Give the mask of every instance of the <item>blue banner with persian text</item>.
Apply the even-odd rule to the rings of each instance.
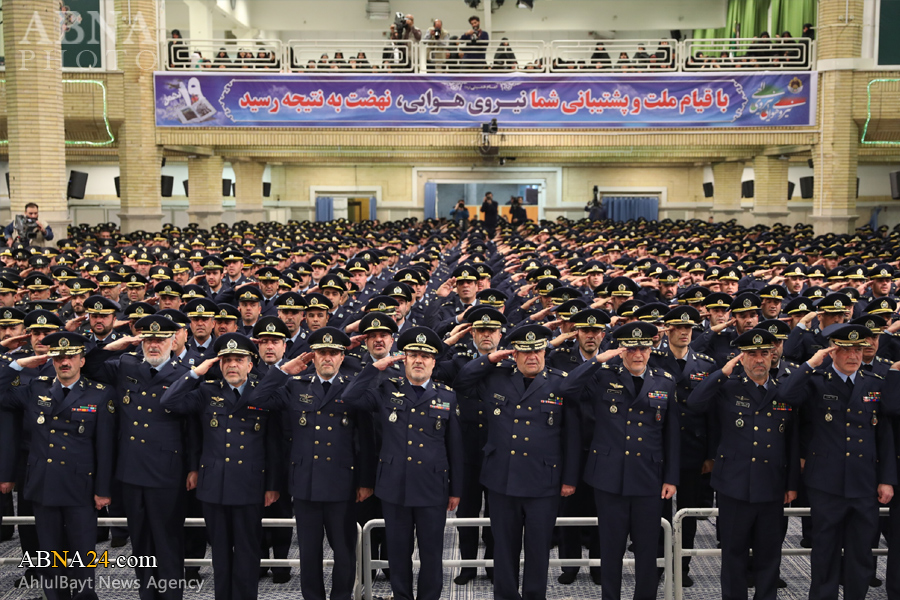
[[[411,75],[220,74],[199,72],[179,73],[161,72],[155,74],[156,122],[159,127],[242,128],[275,127],[330,127],[351,128],[440,127],[447,128],[476,127],[495,118],[502,128],[762,128],[815,125],[816,72],[713,73],[593,75],[536,75],[532,74],[443,76]]]

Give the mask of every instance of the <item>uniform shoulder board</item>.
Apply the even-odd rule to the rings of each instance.
[[[711,356],[704,354],[698,353],[697,356],[702,359],[711,362],[715,363],[715,361]]]
[[[860,371],[860,373],[864,373],[864,376],[869,377],[869,376],[874,377],[878,379],[883,379],[885,378],[881,375],[871,371]]]
[[[398,377],[396,378],[389,378],[389,381],[392,383],[400,383],[401,379]]]
[[[128,355],[133,356],[138,356],[138,353],[136,352],[129,352]]]
[[[203,383],[211,385],[216,385],[218,382],[215,380],[204,380]]]
[[[41,381],[45,381],[49,380],[49,377],[47,376],[41,376],[37,377],[37,380]]]
[[[884,363],[890,363],[892,362],[888,360],[883,358],[884,357],[876,357],[877,362]]]
[[[658,373],[663,376],[669,379],[674,380],[673,376],[668,372],[663,370],[658,370]]]
[[[300,336],[302,338],[300,339],[305,339],[307,336],[305,332],[301,332]]]
[[[657,349],[653,349],[652,352],[652,354],[660,356],[665,356],[667,353],[661,350]]]
[[[800,365],[796,363],[788,361],[786,361],[787,365],[793,368],[799,368]]]
[[[105,389],[105,385],[101,383],[97,382],[88,382],[91,384],[98,390],[102,390]]]

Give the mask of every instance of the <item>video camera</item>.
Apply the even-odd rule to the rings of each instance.
[[[396,12],[395,15],[394,28],[401,34],[403,34],[408,26],[404,13],[400,12]]]
[[[21,214],[15,216],[14,223],[14,229],[20,239],[29,240],[35,239],[40,232],[40,229],[37,223],[37,219],[27,217]]]

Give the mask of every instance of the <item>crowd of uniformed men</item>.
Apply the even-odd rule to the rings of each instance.
[[[892,488],[898,484],[900,343],[895,281],[899,278],[900,228],[814,237],[810,227],[743,227],[730,223],[565,221],[498,227],[410,219],[398,222],[261,223],[119,234],[112,224],[74,228],[51,249],[14,243],[0,253],[0,343],[5,349],[0,377],[0,491],[16,494],[18,515],[35,515],[35,527],[18,526],[22,551],[93,551],[98,540],[97,514],[127,517],[127,530],[112,528],[113,547],[130,537],[134,555],[157,557],[156,568],[137,568],[142,600],[182,598],[183,587],[161,590],[152,579],[199,579],[198,568],[184,569],[184,559],[202,557],[210,543],[217,600],[256,599],[262,557],[287,558],[292,528],[261,528],[262,518],[295,518],[302,594],[306,599],[348,600],[355,581],[357,524],[383,517],[387,526],[374,532],[373,555],[390,561],[385,573],[397,600],[435,600],[441,596],[443,539],[448,510],[461,517],[490,516],[491,527],[459,529],[461,557],[474,560],[482,537],[496,599],[535,600],[546,597],[549,553],[555,543],[562,558],[600,557],[603,567],[589,569],[605,600],[621,597],[622,561],[629,538],[635,561],[635,599],[657,597],[661,520],[677,508],[717,507],[723,598],[746,598],[751,584],[758,600],[776,598],[787,505],[811,507],[801,544],[812,549],[810,598],[862,599],[875,579],[873,554],[883,532],[889,543],[887,597],[900,599],[900,509]],[[26,571],[23,582],[38,580],[49,598],[92,597],[93,570],[68,567],[64,586],[54,572]],[[557,516],[597,516],[598,527],[554,527]],[[326,537],[334,553],[330,592],[324,588],[323,542]],[[463,568],[453,580],[463,586],[477,575],[476,568]],[[204,516],[206,528],[184,528],[185,516]],[[579,568],[564,566],[559,583],[573,583]],[[289,581],[291,568],[274,567],[274,582]],[[693,544],[695,520],[687,519],[685,545]],[[421,566],[414,586],[412,555],[416,545]],[[879,521],[878,507],[890,504],[892,515]],[[519,558],[524,546],[525,568],[520,582]],[[685,558],[684,585],[692,584]]]

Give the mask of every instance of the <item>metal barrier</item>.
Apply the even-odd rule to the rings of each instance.
[[[737,39],[718,38],[714,39],[688,39],[683,42],[681,55],[681,71],[694,71],[714,69],[721,70],[809,70],[814,61],[815,41],[805,38],[743,38]]]
[[[682,558],[686,556],[694,557],[707,556],[721,557],[721,549],[683,549],[683,528],[682,523],[685,518],[690,518],[718,516],[718,508],[686,508],[678,511],[673,517],[672,526],[674,533],[674,550],[672,554],[674,577],[674,600],[683,600],[683,584]],[[782,548],[781,556],[806,556],[811,554],[811,549],[803,548]],[[783,516],[810,516],[811,508],[785,508]],[[876,547],[872,553],[877,556],[886,555],[888,551]],[[889,508],[880,508],[879,514],[886,517],[889,513]],[[363,535],[365,541],[365,529]]]
[[[467,40],[422,40],[420,54],[422,62],[419,66],[422,72],[475,73],[492,72],[546,72],[546,45],[543,41],[525,40],[492,40],[474,45]]]
[[[360,600],[362,594],[361,575],[360,569],[363,563],[362,548],[362,542],[363,528],[357,524],[357,578],[354,590],[354,599]],[[261,559],[260,566],[267,567],[300,567],[300,559]],[[34,516],[23,516],[17,517],[3,516],[1,521],[3,526],[24,525],[34,525],[35,520]],[[127,518],[121,517],[104,517],[97,519],[98,526],[115,527],[127,527]],[[287,527],[296,528],[296,519],[262,519],[262,527]],[[212,566],[212,559],[194,559],[186,558],[184,562],[185,566]],[[205,519],[200,518],[185,518],[185,527],[205,527]],[[7,564],[17,564],[21,563],[21,558],[9,557],[0,557],[0,566]],[[333,567],[335,561],[327,559],[322,561],[325,567]]]
[[[173,71],[206,69],[230,72],[261,71],[282,72],[284,53],[281,40],[275,39],[226,39],[190,40],[170,38],[165,41],[161,55],[165,70]]]
[[[247,71],[340,73],[488,73],[507,72],[532,73],[569,73],[573,71],[606,72],[690,72],[707,69],[760,71],[773,70],[810,70],[815,64],[815,42],[807,38],[744,38],[690,39],[680,42],[670,39],[557,40],[547,43],[537,40],[493,40],[474,46],[466,40],[320,40],[289,40],[220,39],[202,40],[168,39],[163,43],[160,69],[174,71],[203,69],[243,72]]]
[[[378,72],[405,73],[416,72],[419,58],[419,45],[413,40],[290,40],[285,45],[285,64],[289,72],[364,73]]]
[[[362,558],[363,596],[364,600],[373,600],[372,579],[372,569],[385,568],[389,567],[389,561],[371,559],[371,530],[377,527],[385,527],[384,519],[367,521],[362,531]],[[664,534],[664,557],[657,560],[657,566],[664,568],[665,577],[663,586],[664,600],[673,600],[672,541],[672,527],[668,521],[660,519]],[[447,568],[472,567],[493,567],[493,559],[442,560],[442,567]],[[447,518],[446,527],[490,526],[490,518]],[[561,517],[556,520],[556,526],[597,526],[598,522],[596,517]],[[597,559],[551,559],[549,563],[551,567],[564,566],[601,566],[601,561]],[[624,559],[623,565],[633,565],[634,559]],[[415,567],[420,561],[413,561]]]
[[[640,72],[677,71],[679,63],[677,59],[680,47],[676,39],[664,39],[651,41],[643,40],[615,40],[585,40],[575,41],[567,40],[553,41],[548,45],[549,72],[566,72],[574,70],[605,71],[635,71]]]

